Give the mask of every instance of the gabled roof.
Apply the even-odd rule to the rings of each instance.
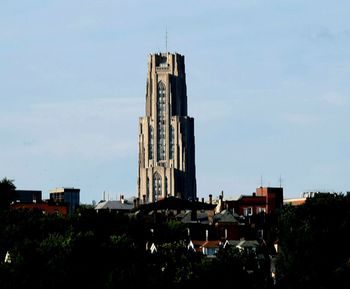
[[[235,216],[231,212],[227,210],[223,210],[223,211],[218,214],[217,214],[213,217],[213,221],[219,223],[239,223]]]
[[[255,248],[259,246],[259,242],[255,240],[227,240],[224,245],[225,248],[227,245],[236,247],[240,249],[249,248]]]
[[[191,217],[192,212],[190,211],[186,211],[185,213],[181,213],[176,216],[182,223],[191,223],[195,222],[196,223],[198,222],[202,224],[209,224],[208,213],[207,211],[201,212],[203,211],[198,211],[196,214],[196,220],[192,220],[192,215]]]
[[[261,196],[241,195],[238,201],[240,204],[257,205],[266,205],[266,198],[265,196]]]
[[[221,243],[221,241],[219,240],[205,241],[207,240],[193,240],[191,241],[195,249],[196,248],[216,248],[220,247]]]
[[[105,209],[114,210],[129,211],[133,209],[134,205],[126,202],[124,200],[124,204],[123,202],[114,200],[115,201],[102,201],[98,203],[95,207],[95,210]]]
[[[144,212],[148,212],[154,210],[192,210],[196,209],[197,210],[212,210],[214,209],[216,205],[209,204],[201,202],[196,202],[182,199],[171,196],[163,199],[156,202],[140,205],[136,210],[139,210]]]
[[[157,248],[155,244],[153,242],[150,248],[150,251],[152,254],[156,252],[157,252]]]

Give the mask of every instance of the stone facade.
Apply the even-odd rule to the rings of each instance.
[[[139,120],[139,153],[138,176],[138,193],[141,203],[153,202],[168,196],[174,196],[190,200],[196,198],[195,157],[194,132],[194,120],[187,115],[187,95],[184,56],[170,53],[158,53],[149,56],[146,95],[146,115]]]

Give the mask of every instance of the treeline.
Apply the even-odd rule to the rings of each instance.
[[[345,195],[337,194],[319,194],[312,198],[307,199],[305,204],[300,206],[285,206],[280,215],[278,229],[280,251],[278,257],[276,266],[277,272],[277,281],[278,288],[285,289],[320,288],[329,289],[350,288],[350,194]]]
[[[266,288],[266,273],[258,270],[253,274],[248,274],[245,266],[255,266],[254,257],[231,248],[220,252],[216,258],[208,258],[199,253],[187,249],[186,236],[187,232],[185,226],[177,221],[154,224],[145,219],[133,218],[113,213],[96,213],[92,208],[81,208],[73,217],[65,218],[55,215],[44,215],[41,211],[7,210],[2,212],[0,216],[0,240],[1,256],[5,256],[8,251],[12,262],[0,264],[0,288],[122,288],[211,288],[225,284],[230,284],[237,288]],[[153,241],[157,246],[157,252],[153,253],[146,249],[146,243],[149,247]]]
[[[209,258],[187,249],[188,239],[186,226],[180,222],[159,218],[155,221],[154,216],[137,214],[130,216],[109,212],[96,212],[93,208],[81,206],[72,217],[45,214],[37,210],[11,210],[9,206],[15,186],[10,180],[6,179],[0,182],[0,288],[61,288],[94,288],[98,289],[111,288],[216,288],[224,286],[230,288],[275,288],[279,289],[328,288],[350,288],[350,195],[320,194],[307,200],[304,205],[294,207],[286,205],[279,214],[278,225],[269,229],[273,235],[278,235],[278,254],[272,262],[276,267],[275,285],[270,277],[270,255],[262,246],[256,255],[232,248],[221,249],[215,258]],[[152,254],[148,249],[153,242],[157,247],[157,251]],[[258,255],[263,256],[266,262],[257,262]]]

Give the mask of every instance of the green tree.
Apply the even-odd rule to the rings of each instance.
[[[8,208],[11,202],[14,201],[15,201],[16,197],[16,191],[15,193],[16,188],[14,184],[14,180],[9,179],[5,177],[0,182],[0,210],[2,210]]]
[[[350,229],[350,196],[331,194],[320,194],[307,200],[305,204],[297,207],[288,206],[283,209],[280,217],[279,230],[279,234],[280,252],[277,264],[277,275],[279,279],[280,288],[349,288],[350,274],[349,266],[350,254],[350,249],[348,245],[350,241],[349,233]]]

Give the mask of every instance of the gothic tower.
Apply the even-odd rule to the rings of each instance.
[[[194,120],[187,115],[187,98],[184,56],[176,53],[159,53],[149,55],[146,94],[146,115],[139,120],[139,152],[138,175],[138,196],[142,203],[154,202],[168,196],[173,196],[191,200],[196,198],[195,157],[194,130]]]

